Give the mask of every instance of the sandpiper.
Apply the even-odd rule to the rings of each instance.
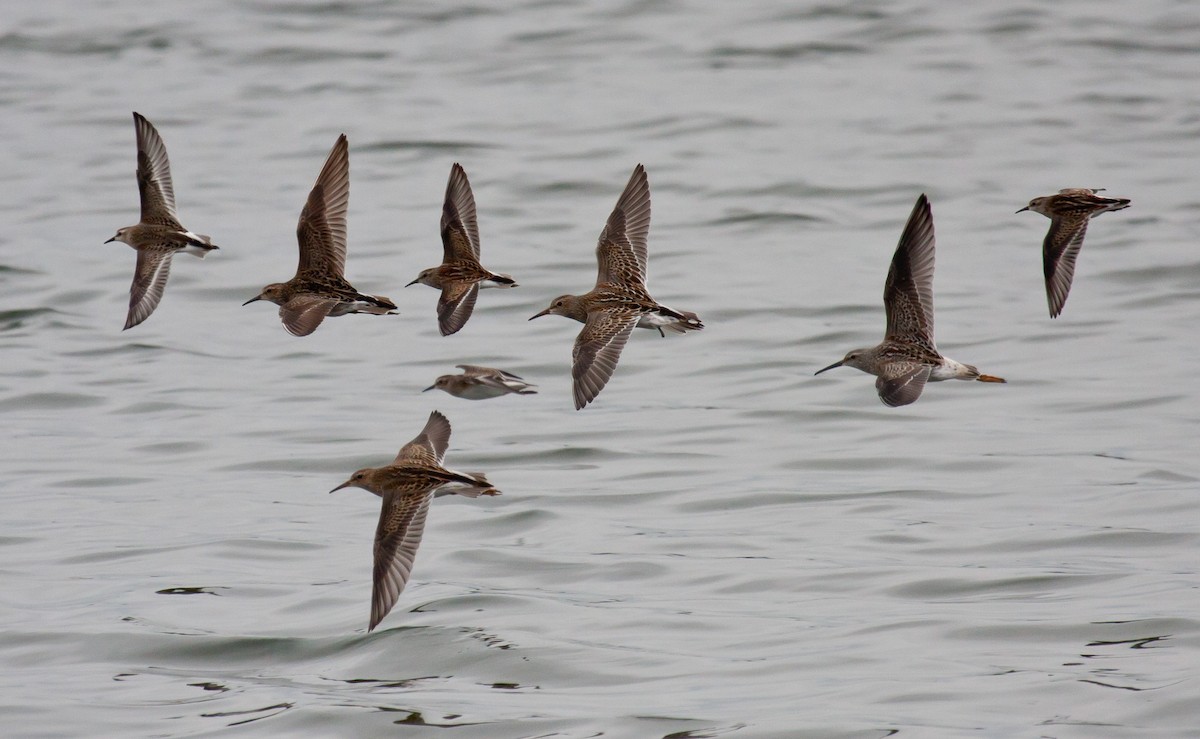
[[[1033,211],[1051,218],[1051,224],[1043,243],[1043,268],[1050,315],[1054,319],[1061,314],[1071,287],[1076,260],[1082,245],[1089,220],[1100,213],[1124,209],[1130,205],[1130,199],[1102,197],[1096,194],[1104,189],[1067,188],[1054,195],[1035,198],[1017,212]]]
[[[463,374],[449,374],[438,377],[434,384],[427,388],[423,392],[435,389],[440,389],[456,397],[472,400],[488,399],[507,394],[536,394],[535,387],[518,376],[502,370],[481,366],[460,364],[455,366],[463,370]]]
[[[444,249],[443,264],[424,270],[408,286],[419,283],[440,289],[441,293],[438,303],[439,330],[444,337],[460,330],[471,316],[480,288],[510,288],[519,286],[510,275],[490,272],[480,264],[480,242],[474,197],[467,176],[460,164],[455,163],[452,167],[447,186],[441,220],[441,235]]]
[[[368,632],[372,631],[393,607],[409,578],[432,498],[453,493],[473,498],[483,495],[500,495],[483,474],[455,472],[442,466],[451,431],[450,422],[440,413],[433,410],[422,432],[401,448],[393,462],[385,467],[359,469],[345,482],[333,489],[331,493],[346,487],[359,487],[382,498],[381,514],[375,535],[372,604]]]
[[[297,229],[299,248],[299,262],[295,276],[285,283],[275,283],[265,286],[259,294],[242,305],[266,299],[279,305],[279,314],[286,329],[295,336],[310,335],[327,316],[340,316],[350,313],[391,314],[397,307],[388,297],[361,294],[344,277],[347,230],[346,218],[349,195],[349,162],[347,137],[342,133],[333,147],[301,213]]]
[[[841,360],[819,370],[815,375],[840,366],[850,366],[876,376],[876,387],[882,402],[889,406],[907,405],[917,400],[927,382],[954,379],[1001,383],[1005,379],[980,373],[976,367],[960,363],[939,353],[935,345],[932,282],[935,258],[935,242],[932,215],[928,200],[923,193],[918,199],[905,227],[894,255],[885,285],[884,298],[886,317],[885,339],[877,346],[852,350]]]
[[[168,157],[165,145],[155,127],[137,112],[133,112],[136,136],[138,163],[136,172],[141,201],[141,215],[139,224],[119,229],[106,243],[117,241],[125,243],[138,251],[125,329],[138,325],[151,315],[161,300],[168,279],[172,256],[180,251],[202,258],[219,247],[211,243],[209,236],[194,233],[184,228],[178,220]]]
[[[529,320],[546,315],[561,315],[584,323],[573,348],[574,408],[581,409],[595,398],[611,377],[630,334],[635,327],[655,329],[665,336],[664,329],[679,333],[702,329],[704,325],[695,313],[675,310],[660,304],[651,297],[645,286],[647,271],[647,239],[650,222],[650,191],[644,166],[638,164],[601,233],[596,250],[599,269],[595,288],[582,295],[562,295],[552,301],[549,307],[533,316]]]

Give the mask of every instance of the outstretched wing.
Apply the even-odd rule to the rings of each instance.
[[[368,631],[372,631],[391,610],[410,577],[416,552],[421,541],[432,495],[428,493],[414,494],[387,493],[383,499],[381,514],[374,541],[374,556],[372,602]]]
[[[573,352],[573,391],[576,410],[581,409],[593,400],[611,378],[627,340],[638,321],[638,316],[635,312],[593,311],[589,315],[575,342]]]
[[[307,272],[343,278],[347,239],[347,214],[349,194],[349,163],[347,138],[343,133],[335,143],[309,195],[298,222],[299,261],[297,273]]]
[[[886,337],[922,344],[935,351],[932,283],[935,259],[935,239],[931,209],[927,198],[923,193],[918,199],[906,224],[893,258],[885,285],[884,300],[886,315]]]
[[[454,334],[462,328],[473,313],[479,289],[478,283],[454,282],[448,282],[443,286],[438,303],[439,330],[443,336]]]
[[[416,462],[431,466],[440,466],[442,462],[447,449],[451,431],[450,423],[444,415],[437,411],[432,411],[424,428],[414,439],[401,448],[392,464],[398,464],[402,462]]]
[[[1077,258],[1083,242],[1090,216],[1087,212],[1075,211],[1060,215],[1051,219],[1051,224],[1043,243],[1043,262],[1045,283],[1050,314],[1052,318],[1061,314],[1071,287]]]
[[[141,323],[153,313],[162,298],[169,275],[171,260],[174,250],[170,248],[156,249],[152,247],[138,250],[134,278],[131,286],[129,308],[124,329],[128,329]]]
[[[644,288],[647,272],[647,239],[650,222],[650,193],[647,176],[643,165],[638,164],[609,218],[599,238],[596,251],[598,263],[597,284],[608,282]]]
[[[183,231],[177,217],[170,166],[165,145],[154,126],[139,113],[133,112],[138,156],[137,177],[140,195],[142,223],[160,225]]]
[[[456,162],[452,167],[447,186],[441,221],[441,233],[444,249],[444,262],[467,260],[478,261],[480,257],[480,246],[475,203],[470,185],[464,169]]]
[[[880,398],[884,404],[894,407],[910,404],[918,399],[931,373],[930,366],[913,363],[892,362],[887,365],[883,374],[877,377],[876,386]]]
[[[306,336],[312,333],[341,301],[333,298],[326,298],[311,294],[305,294],[294,297],[279,307],[279,315],[286,329],[295,336]]]

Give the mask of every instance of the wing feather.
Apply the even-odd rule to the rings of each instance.
[[[476,207],[471,187],[464,170],[459,164],[455,163],[452,167],[446,191],[441,222],[441,232],[444,249],[444,262],[467,260],[478,262],[480,256],[480,240],[477,221]]]
[[[479,290],[478,283],[456,282],[446,283],[443,287],[438,303],[439,330],[443,336],[454,334],[462,328],[473,313]]]
[[[638,320],[638,315],[633,312],[595,311],[589,314],[584,327],[577,337],[573,351],[573,391],[576,410],[581,409],[593,400],[605,386],[613,374],[623,349]]]
[[[417,550],[421,541],[430,504],[433,496],[429,492],[418,494],[406,494],[388,493],[383,499],[381,514],[374,540],[374,558],[371,614],[368,631],[373,630],[391,610],[410,577]]]
[[[432,411],[425,426],[419,434],[401,448],[392,464],[398,464],[402,462],[417,462],[432,466],[441,466],[448,446],[451,430],[449,420],[438,411]]]
[[[650,224],[650,192],[645,168],[638,164],[609,218],[599,238],[597,248],[598,271],[597,284],[608,282],[644,288],[648,266],[647,238]]]
[[[309,195],[298,222],[297,235],[299,246],[299,261],[297,274],[307,272],[340,278],[344,276],[347,241],[347,216],[349,193],[349,162],[347,137],[342,133],[335,143]]]
[[[887,365],[884,373],[876,378],[876,387],[880,398],[884,404],[893,407],[906,405],[915,402],[921,394],[931,372],[930,366],[913,363],[894,362]]]
[[[1043,265],[1049,310],[1052,318],[1061,314],[1071,288],[1076,261],[1086,233],[1089,217],[1088,213],[1075,212],[1052,218],[1050,227],[1043,243]]]
[[[128,329],[141,323],[153,313],[163,296],[168,278],[174,249],[170,248],[157,249],[150,247],[138,250],[134,278],[131,286],[129,308],[124,329]]]
[[[142,223],[167,226],[182,231],[184,230],[177,217],[171,172],[166,147],[155,127],[139,113],[133,112],[138,156],[137,177],[140,195]]]
[[[931,208],[927,198],[923,193],[918,199],[906,224],[893,258],[885,284],[884,301],[887,320],[886,336],[909,342],[921,343],[935,350],[932,282],[935,262],[935,239]]]

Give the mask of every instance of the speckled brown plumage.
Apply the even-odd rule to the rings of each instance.
[[[420,434],[403,446],[392,463],[384,467],[360,469],[331,492],[348,487],[360,487],[382,498],[381,512],[374,539],[372,604],[368,631],[372,631],[391,610],[409,579],[416,553],[421,541],[430,503],[435,496],[455,494],[471,497],[500,494],[482,474],[455,472],[442,466],[451,431],[449,422],[441,413],[433,411]]]
[[[891,263],[884,290],[886,325],[884,340],[877,346],[852,350],[842,360],[820,370],[816,374],[841,366],[850,366],[876,376],[876,388],[881,401],[890,406],[908,405],[919,398],[927,382],[955,379],[1003,383],[1003,378],[982,374],[973,366],[963,364],[940,354],[935,343],[932,283],[935,261],[935,239],[931,207],[923,193],[918,199],[906,224]]]
[[[1016,213],[1028,210],[1043,214],[1052,220],[1043,242],[1043,259],[1044,277],[1050,316],[1055,319],[1061,314],[1071,288],[1076,263],[1090,219],[1101,213],[1120,210],[1128,207],[1131,201],[1127,199],[1110,198],[1097,195],[1102,189],[1067,188],[1054,195],[1036,198]]]
[[[334,145],[308,197],[297,226],[299,260],[295,276],[287,282],[267,285],[259,295],[245,303],[267,300],[278,305],[280,317],[287,331],[297,336],[308,336],[327,318],[353,313],[389,314],[397,308],[389,298],[360,293],[344,277],[347,242],[347,214],[349,194],[349,162],[347,138],[343,133]]]
[[[612,376],[622,351],[633,329],[639,327],[682,333],[702,329],[704,325],[695,313],[674,310],[655,301],[645,287],[647,271],[647,239],[650,222],[650,191],[644,166],[638,164],[599,237],[596,249],[598,270],[595,288],[582,295],[563,295],[553,300],[548,308],[533,316],[530,320],[545,315],[560,315],[585,323],[573,347],[573,395],[576,409],[582,409],[596,397]]]
[[[491,272],[480,264],[480,242],[474,197],[465,170],[456,162],[452,167],[447,186],[441,220],[441,235],[443,243],[443,264],[424,270],[410,284],[424,284],[441,290],[437,308],[440,334],[447,335],[458,332],[471,316],[481,287],[493,287],[506,288],[517,287],[515,280],[509,275]]]
[[[217,249],[208,236],[191,232],[184,228],[178,219],[169,162],[165,145],[154,126],[140,114],[134,113],[138,165],[136,173],[140,202],[140,220],[138,224],[120,229],[108,242],[121,241],[138,251],[124,330],[138,325],[152,314],[162,299],[169,276],[172,257],[180,251],[203,258],[209,252]]]

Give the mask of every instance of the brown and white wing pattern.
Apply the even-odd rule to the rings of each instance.
[[[299,247],[299,261],[297,274],[306,273],[343,278],[347,239],[347,214],[349,194],[349,162],[347,137],[342,133],[332,149],[302,211],[297,228]]]
[[[309,293],[295,296],[279,307],[279,314],[285,328],[292,334],[296,336],[306,336],[312,333],[321,323],[341,302],[337,299]]]
[[[416,462],[431,466],[440,466],[442,462],[447,449],[451,431],[450,423],[444,415],[437,411],[432,411],[424,428],[414,439],[402,447],[392,464],[398,464],[402,462]]]
[[[477,298],[479,289],[478,283],[456,281],[447,283],[443,286],[437,308],[440,334],[444,336],[454,334],[462,328],[473,313]]]
[[[410,577],[416,552],[421,541],[432,496],[429,492],[416,494],[387,493],[383,498],[381,514],[374,540],[374,560],[371,614],[368,631],[372,631],[391,610]]]
[[[123,329],[128,329],[141,323],[151,315],[161,300],[168,280],[172,257],[175,249],[167,245],[159,247],[147,247],[138,250],[134,276],[130,292],[130,300],[126,323]]]
[[[884,404],[893,407],[906,405],[915,402],[921,394],[931,372],[931,366],[916,363],[904,362],[890,362],[885,366],[883,372],[876,378],[876,388],[880,398]]]
[[[599,238],[597,248],[598,271],[597,284],[614,283],[643,289],[647,274],[647,239],[650,223],[650,192],[645,168],[640,163],[635,169],[625,189],[613,210]]]
[[[467,260],[478,262],[480,255],[480,245],[475,202],[471,188],[464,169],[456,162],[452,167],[446,191],[441,222],[441,233],[444,250],[444,262]]]
[[[906,224],[893,258],[885,284],[884,299],[886,318],[886,337],[919,344],[936,352],[932,286],[935,258],[935,239],[931,208],[927,198],[923,193],[918,199]]]
[[[180,231],[184,230],[177,218],[173,186],[168,157],[165,145],[154,126],[140,114],[133,112],[138,156],[137,176],[141,205],[141,223],[166,226]]]
[[[1045,282],[1050,316],[1055,317],[1061,314],[1071,288],[1076,261],[1082,245],[1090,216],[1087,212],[1077,211],[1061,214],[1051,219],[1051,224],[1043,243],[1043,261]]]
[[[576,340],[573,350],[573,389],[575,409],[582,409],[596,397],[612,376],[624,347],[639,318],[637,312],[621,310],[592,311]]]

